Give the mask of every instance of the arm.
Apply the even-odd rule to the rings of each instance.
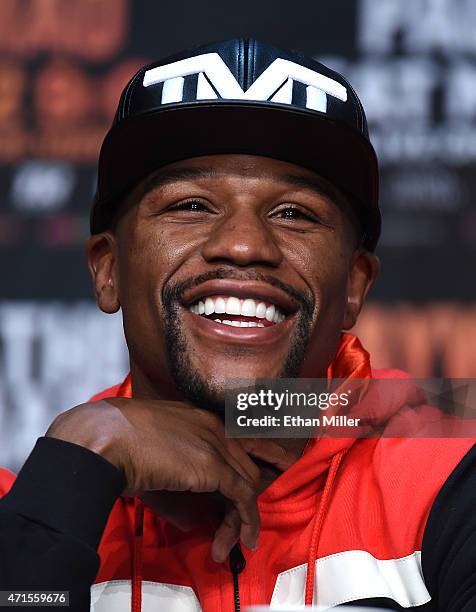
[[[440,491],[433,505],[425,531],[422,549],[422,566],[426,584],[432,598],[432,610],[440,612],[473,612],[476,608],[476,446],[472,447],[450,476]]]
[[[182,403],[112,398],[106,401],[80,405],[58,416],[35,448],[10,491],[0,502],[0,589],[69,589],[80,603],[78,609],[86,610],[90,587],[98,570],[99,562],[96,549],[114,501],[122,493],[131,496],[146,495],[149,503],[160,508],[162,496],[171,493],[218,493],[221,497],[225,513],[220,519],[213,544],[218,563],[224,561],[238,538],[250,548],[255,545],[259,528],[259,516],[256,499],[255,481],[259,478],[259,470],[237,442],[225,439],[224,426],[216,416]],[[186,500],[177,500],[167,520],[173,521],[177,510],[186,506]],[[175,523],[180,527],[181,517]]]
[[[96,453],[75,444],[52,438],[40,438],[9,492],[0,501],[0,589],[5,590],[11,589],[24,590],[70,590],[70,610],[84,611],[90,608],[90,589],[99,568],[99,559],[96,550],[113,504],[124,488],[125,480],[120,471]]]
[[[250,549],[256,546],[259,528],[257,497],[259,470],[247,453],[283,466],[287,459],[282,447],[269,440],[264,446],[254,440],[246,449],[234,439],[226,439],[224,425],[217,416],[186,403],[118,398],[110,398],[106,401],[80,405],[58,416],[36,446],[11,490],[0,503],[0,582],[2,588],[70,589],[75,610],[88,610],[89,589],[98,570],[99,562],[96,549],[112,505],[119,494],[144,497],[146,502],[179,528],[187,523],[191,511],[198,519],[195,507],[191,508],[187,495],[201,493],[219,507],[217,526],[211,549],[213,558],[220,563],[226,560],[238,539]]]

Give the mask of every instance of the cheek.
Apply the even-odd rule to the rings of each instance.
[[[345,302],[350,261],[349,248],[341,236],[326,235],[328,236],[311,236],[294,243],[290,249],[288,244],[282,248],[286,255],[286,261],[296,274],[302,278],[314,296],[319,313]]]
[[[325,376],[329,365],[332,361],[339,345],[346,309],[347,283],[346,258],[340,258],[337,254],[332,259],[326,259],[327,265],[320,267],[316,266],[313,279],[314,285],[313,290],[317,303],[309,344],[301,375],[310,377]]]
[[[141,301],[149,299],[160,304],[162,291],[164,286],[190,258],[193,251],[193,245],[190,241],[184,242],[183,232],[175,228],[161,227],[156,224],[147,223],[137,227],[135,231],[131,233],[129,240],[120,254],[120,275],[124,282],[120,283],[121,289],[125,289],[123,298],[127,300],[134,299]]]
[[[177,272],[181,273],[190,255],[190,245],[183,244],[183,234],[180,240],[178,232],[172,233],[160,228],[147,228],[138,226],[135,230],[128,233],[127,239],[121,243],[118,258],[119,294],[123,317],[124,330],[132,362],[152,378],[156,377],[158,372],[167,372],[167,364],[164,339],[164,314],[162,306],[162,292],[165,285]]]
[[[341,253],[337,253],[330,260],[320,278],[321,298],[320,318],[321,324],[329,326],[330,333],[340,332],[343,322],[346,307],[349,266],[349,260]]]
[[[302,278],[311,291],[316,301],[316,306],[313,317],[311,334],[306,361],[310,366],[311,375],[315,376],[316,368],[323,374],[337,349],[346,311],[347,287],[350,259],[348,247],[344,240],[338,236],[327,236],[316,239],[311,245],[309,241],[301,241],[299,248],[294,248],[292,252],[288,250],[287,260],[294,269]]]

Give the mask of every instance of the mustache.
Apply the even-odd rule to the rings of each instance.
[[[258,281],[266,283],[281,290],[299,302],[306,314],[311,315],[315,306],[315,300],[311,293],[295,288],[288,284],[281,281],[273,276],[255,271],[238,271],[233,269],[223,268],[218,269],[204,273],[192,278],[176,283],[168,283],[164,286],[163,293],[163,302],[165,306],[171,306],[176,302],[182,301],[184,292],[210,280],[224,279],[242,281]]]

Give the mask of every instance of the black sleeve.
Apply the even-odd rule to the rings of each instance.
[[[476,446],[472,447],[450,476],[440,491],[432,507],[425,531],[422,549],[422,566],[425,582],[432,598],[428,609],[437,612],[476,612]]]
[[[70,592],[70,610],[85,612],[90,610],[90,589],[99,568],[99,557],[96,551],[109,514],[115,501],[125,487],[124,477],[117,468],[100,456],[78,445],[51,438],[44,437],[38,440],[35,447],[20,472],[10,492],[0,500],[0,590],[65,590]]]

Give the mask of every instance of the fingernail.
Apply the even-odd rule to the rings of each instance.
[[[218,552],[215,550],[213,545],[212,544],[211,551],[211,556],[213,561],[217,563],[222,563],[223,561],[219,553],[219,550]]]
[[[253,544],[250,543],[245,546],[251,551],[256,551],[259,545],[259,539],[256,539],[253,543]]]

